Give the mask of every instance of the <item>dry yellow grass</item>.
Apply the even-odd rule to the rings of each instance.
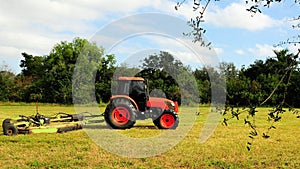
[[[253,141],[252,150],[247,152],[246,146],[249,139],[248,134],[250,129],[244,125],[242,117],[240,121],[233,120],[229,122],[229,126],[218,125],[213,135],[204,143],[199,143],[199,134],[204,124],[209,110],[208,107],[200,107],[201,114],[196,117],[196,122],[186,137],[185,137],[174,147],[165,153],[159,154],[153,157],[143,158],[135,158],[121,157],[105,150],[92,141],[83,130],[69,132],[61,134],[51,134],[19,135],[10,137],[0,134],[0,164],[1,168],[300,168],[300,119],[295,118],[293,114],[285,113],[282,121],[276,125],[277,129],[271,131],[269,140],[259,137]],[[16,104],[0,104],[0,118],[1,122],[6,118],[19,116],[19,114],[30,115],[35,113],[35,104]],[[138,126],[128,130],[118,132],[132,137],[151,137],[159,134],[163,132],[153,127],[140,127],[144,125],[151,126],[152,122],[148,120],[148,123],[142,122],[137,124]],[[39,108],[39,112],[47,115],[60,112],[74,113],[74,109],[72,106],[40,104]],[[265,132],[269,124],[266,121],[267,108],[260,108],[257,114],[257,124],[260,132]],[[192,107],[185,109],[190,112],[195,112],[196,108]],[[99,109],[103,110],[104,106]],[[180,115],[183,116],[184,112]]]

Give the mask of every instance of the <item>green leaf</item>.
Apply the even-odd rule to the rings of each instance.
[[[226,117],[225,119],[224,117],[223,123],[227,126],[228,126],[227,121]]]
[[[257,132],[256,131],[252,131],[251,130],[250,135],[255,136],[257,136]]]
[[[266,139],[270,137],[270,136],[264,133],[263,132],[263,136],[262,137]]]

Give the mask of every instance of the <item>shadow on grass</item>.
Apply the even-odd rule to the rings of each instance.
[[[112,128],[104,124],[92,124],[94,125],[89,124],[87,125],[86,125],[82,128],[85,129],[112,129]],[[136,125],[131,128],[135,129],[133,128],[140,129],[149,129],[160,130],[155,127],[156,126],[150,125]]]

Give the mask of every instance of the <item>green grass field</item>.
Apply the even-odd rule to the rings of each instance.
[[[10,136],[4,136],[1,125],[0,144],[0,168],[108,168],[300,168],[300,119],[289,113],[285,113],[281,122],[275,125],[277,129],[270,131],[271,138],[267,139],[259,137],[253,141],[251,151],[247,151],[247,142],[251,140],[248,136],[250,129],[244,125],[243,118],[239,121],[235,120],[230,121],[228,127],[219,124],[214,133],[205,143],[199,143],[199,134],[205,122],[209,108],[207,107],[200,107],[200,115],[196,117],[196,122],[186,137],[170,150],[166,152],[152,157],[144,158],[134,158],[122,157],[111,153],[98,146],[83,130],[74,131],[61,134],[38,134]],[[35,113],[35,104],[9,103],[2,103],[0,106],[0,117],[1,123],[6,118],[16,117],[21,114],[26,115],[31,115]],[[151,137],[164,132],[153,127],[151,121],[145,122],[137,122],[137,127],[127,130],[117,132],[132,137]],[[73,106],[41,104],[39,106],[39,113],[46,115],[50,115],[59,112],[75,113]],[[265,132],[269,125],[267,118],[268,108],[259,108],[257,115],[256,122],[260,132]],[[180,116],[184,116],[187,113],[194,113],[197,109],[192,107],[184,109],[186,112],[181,112]],[[102,112],[104,107],[99,107]],[[148,127],[140,127],[144,125]]]

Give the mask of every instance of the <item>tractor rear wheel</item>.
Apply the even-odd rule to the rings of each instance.
[[[132,104],[128,101],[115,101],[114,99],[114,101],[110,103],[107,107],[105,111],[105,120],[109,126],[115,129],[127,129],[131,128],[135,124],[136,118],[136,110]]]
[[[167,110],[165,110],[158,118],[153,121],[154,124],[160,129],[176,129],[178,126],[179,122],[179,118],[177,114],[173,111]]]

